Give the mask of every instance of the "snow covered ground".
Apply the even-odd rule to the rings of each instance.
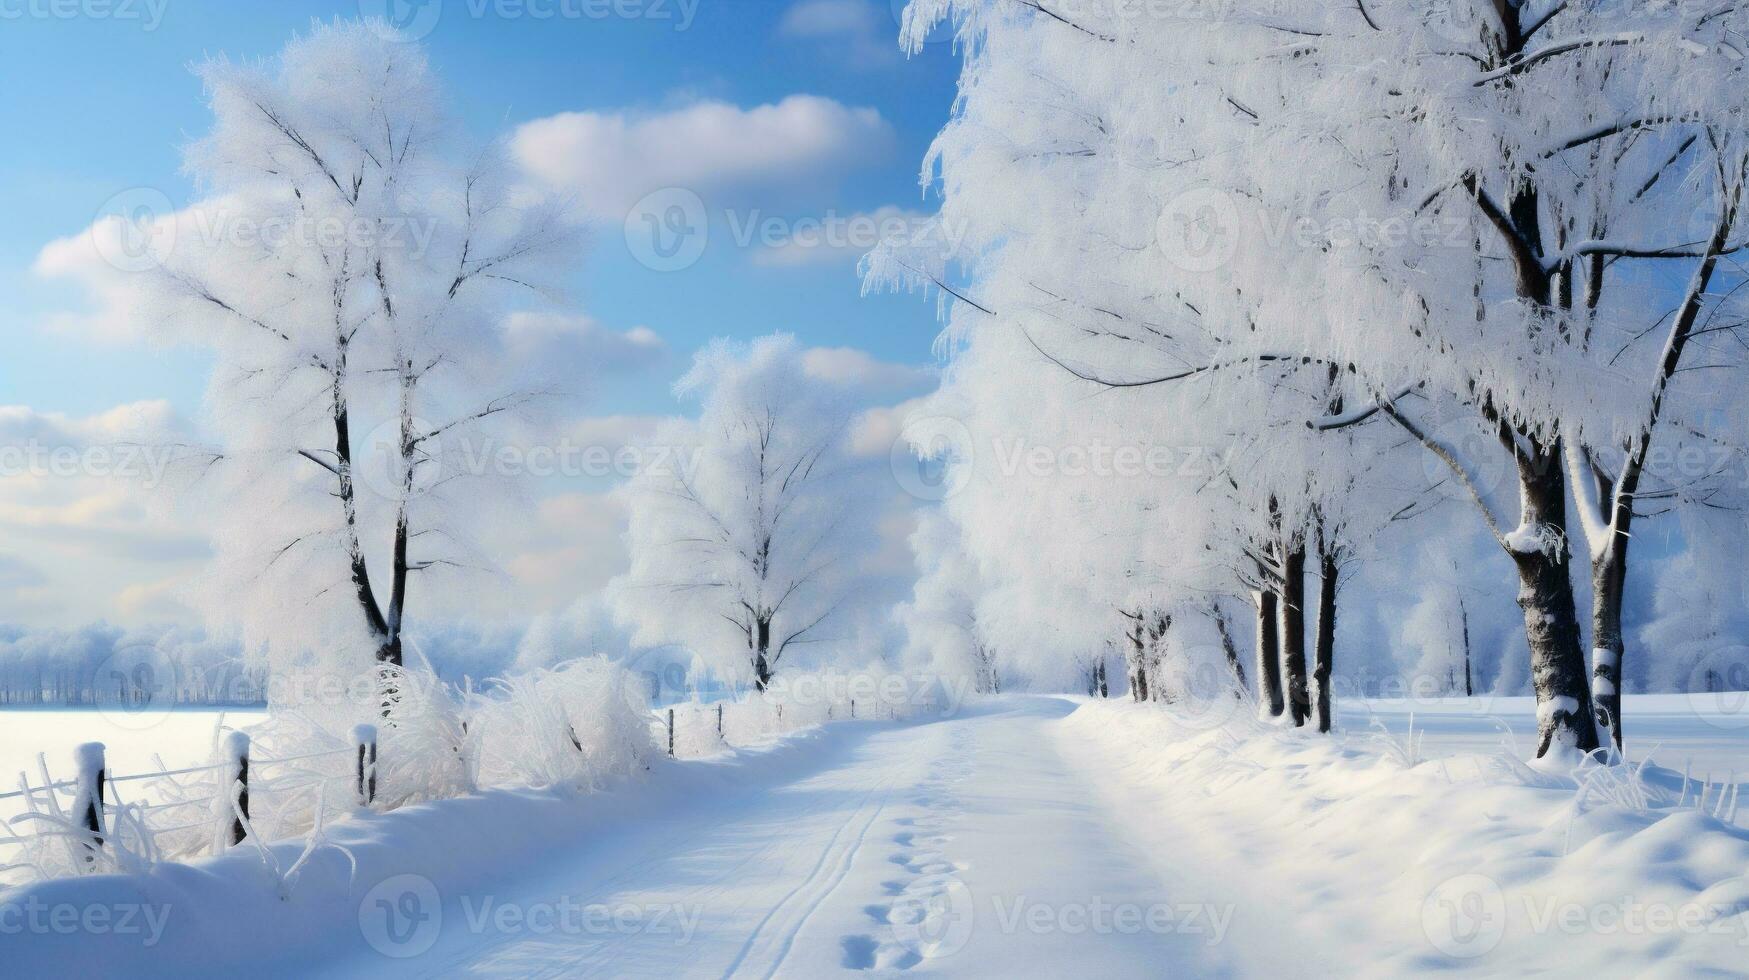
[[[1653,772],[1647,805],[1623,806],[1630,793],[1598,784],[1581,800],[1570,779],[1532,772],[1499,750],[1498,728],[1472,704],[1373,705],[1392,738],[1374,734],[1365,709],[1343,713],[1346,733],[1333,739],[1266,729],[1238,710],[1177,714],[1158,707],[1021,695],[974,703],[947,720],[839,723],[705,761],[660,763],[645,777],[594,795],[498,791],[343,821],[286,881],[302,843],[155,870],[148,875],[55,881],[0,895],[7,972],[86,975],[417,976],[794,976],[931,973],[949,976],[1394,975],[1437,969],[1476,975],[1526,969],[1667,975],[1740,972],[1749,954],[1749,832],[1674,803],[1675,773]],[[1728,700],[1693,710],[1629,701],[1642,738],[1667,737],[1660,760],[1725,770],[1749,744]],[[1417,761],[1405,735],[1410,708],[1427,735]],[[1521,704],[1494,704],[1506,721],[1523,724]]]
[[[172,768],[205,762],[209,753],[215,724],[221,721],[227,726],[245,727],[265,717],[264,711],[249,709],[178,709],[145,714],[124,709],[42,709],[0,708],[0,773],[9,789],[21,770],[36,778],[39,754],[44,755],[52,772],[58,776],[70,773],[75,745],[96,740],[106,744],[108,764],[116,774],[146,771],[155,767],[154,754]]]
[[[208,762],[216,725],[245,728],[266,717],[262,710],[156,709],[149,712],[117,708],[42,709],[12,707],[0,711],[0,794],[18,789],[19,774],[24,773],[33,785],[42,785],[39,756],[55,780],[73,777],[73,750],[78,744],[95,741],[105,743],[107,764],[114,776],[156,771],[160,758],[165,768],[176,769]],[[18,801],[0,800],[0,820],[19,811]],[[144,795],[150,797],[150,784],[140,784]]]
[[[1679,770],[1689,766],[1694,779],[1709,773],[1722,780],[1734,771],[1749,778],[1749,693],[1701,694],[1628,695],[1624,712],[1627,755],[1636,763],[1650,754],[1655,764]],[[1517,744],[1519,755],[1529,758],[1534,743],[1534,698],[1481,695],[1471,698],[1345,700],[1339,703],[1338,716],[1345,731],[1367,732],[1375,719],[1392,733],[1405,734],[1412,724],[1429,755],[1496,752],[1506,744]]]

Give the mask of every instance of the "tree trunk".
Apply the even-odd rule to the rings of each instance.
[[[1592,563],[1593,606],[1592,611],[1592,692],[1598,727],[1608,733],[1618,755],[1623,747],[1621,704],[1621,675],[1625,646],[1622,624],[1622,606],[1626,582],[1628,537],[1624,533],[1613,540]]]
[[[1305,726],[1310,709],[1307,675],[1305,616],[1305,574],[1306,552],[1304,544],[1294,544],[1284,549],[1283,573],[1284,579],[1280,613],[1282,640],[1282,658],[1286,676],[1287,707],[1295,727]]]
[[[1466,698],[1474,695],[1471,641],[1467,615],[1467,608],[1460,593],[1458,600],[1459,604],[1463,648],[1465,687]]]
[[[1647,419],[1613,489],[1603,485],[1607,510],[1604,546],[1595,549],[1592,565],[1593,597],[1593,653],[1592,690],[1598,727],[1606,729],[1618,755],[1623,745],[1621,708],[1622,664],[1625,653],[1622,616],[1634,504],[1669,386],[1693,333],[1718,257],[1725,248],[1739,212],[1742,183],[1733,185],[1708,244],[1706,256],[1694,273],[1672,326],[1652,393]]]
[[[1509,552],[1517,567],[1520,583],[1518,602],[1523,610],[1533,683],[1538,707],[1539,736],[1536,756],[1543,757],[1553,745],[1564,745],[1588,753],[1599,747],[1568,562],[1569,557],[1565,531],[1566,484],[1558,444],[1551,449],[1537,447],[1534,456],[1520,459],[1519,470],[1523,528],[1536,529],[1544,544],[1540,549],[1521,543]]]
[[[1254,593],[1257,609],[1257,678],[1260,701],[1266,704],[1271,717],[1280,717],[1285,709],[1281,681],[1278,614],[1278,597],[1274,591],[1266,589]]]
[[[1131,660],[1129,674],[1129,685],[1132,699],[1137,702],[1146,702],[1149,698],[1146,667],[1146,637],[1143,614],[1138,614],[1134,631],[1127,636],[1131,644]]]
[[[1337,608],[1337,593],[1340,565],[1335,555],[1324,551],[1319,557],[1319,589],[1313,676],[1316,698],[1314,706],[1314,720],[1319,732],[1330,733],[1333,725],[1331,688]]]
[[[1143,670],[1146,690],[1151,699],[1170,702],[1174,699],[1174,694],[1165,687],[1161,661],[1163,642],[1171,627],[1172,616],[1162,614],[1156,618],[1155,625],[1149,632],[1144,650]]]
[[[378,662],[398,667],[403,666],[401,636],[406,603],[409,570],[409,504],[414,494],[416,470],[420,451],[415,430],[412,399],[415,382],[410,362],[397,358],[401,367],[400,384],[398,453],[401,467],[399,497],[396,503],[396,519],[392,549],[389,607],[385,618],[388,640],[379,650]]]
[[[763,693],[769,688],[774,672],[769,657],[771,626],[769,619],[761,619],[756,621],[754,634],[753,659],[755,686],[758,692]]]
[[[1225,614],[1218,604],[1211,602],[1209,606],[1209,612],[1215,623],[1226,659],[1237,683],[1236,691],[1242,695],[1247,683],[1245,672]]]

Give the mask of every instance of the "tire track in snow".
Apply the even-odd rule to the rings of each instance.
[[[567,897],[608,904],[641,905],[656,901],[686,908],[737,911],[747,907],[748,898],[737,893],[747,874],[763,867],[780,867],[801,842],[819,839],[812,831],[795,832],[818,824],[822,833],[837,820],[833,840],[853,821],[875,791],[864,793],[848,817],[839,818],[844,803],[808,796],[783,803],[785,816],[780,829],[768,824],[773,794],[839,770],[847,761],[841,759],[794,782],[741,797],[725,808],[706,815],[688,813],[682,821],[659,821],[634,838],[632,853],[604,851],[593,845],[556,857],[559,864],[576,863],[577,877],[566,874],[543,876],[533,890],[505,888],[508,904],[548,902]],[[559,977],[624,975],[619,964],[632,964],[634,973],[653,966],[639,957],[667,958],[673,948],[652,948],[646,936],[636,932],[536,937],[523,934],[480,937],[480,941],[448,953],[441,966],[407,963],[408,972],[420,976]],[[712,881],[665,894],[652,894],[639,886],[649,879],[670,875],[677,863],[697,862],[702,858],[712,866]]]
[[[724,980],[740,975],[763,977],[770,980],[782,966],[797,935],[817,908],[837,889],[849,872],[872,826],[883,812],[892,783],[887,781],[866,793],[848,819],[836,829],[809,875],[772,908],[758,924],[724,974]],[[845,832],[854,828],[848,838]]]

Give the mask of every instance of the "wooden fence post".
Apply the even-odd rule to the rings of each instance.
[[[667,726],[668,754],[672,759],[675,755],[675,710],[671,706],[667,711]]]
[[[377,785],[377,765],[378,757],[377,730],[374,725],[361,724],[353,727],[352,736],[356,751],[355,787],[357,799],[360,806],[369,807],[374,801]]]
[[[73,811],[74,818],[86,832],[84,861],[88,865],[95,865],[104,843],[104,830],[103,817],[105,793],[105,746],[100,741],[80,744],[74,751],[77,770],[76,793]]]
[[[225,793],[228,802],[234,800],[227,843],[230,847],[241,844],[245,838],[245,822],[249,817],[249,793],[248,789],[250,738],[246,732],[232,731],[226,737],[223,744],[227,778],[221,782],[221,792]]]
[[[850,717],[853,721],[856,717],[856,703],[855,699],[850,699]]]
[[[716,705],[717,725],[717,733],[719,740],[722,740],[724,735],[723,718],[723,704],[720,702]]]

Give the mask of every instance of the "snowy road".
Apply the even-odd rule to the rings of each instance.
[[[1482,976],[1522,971],[1580,975],[1738,975],[1749,939],[1749,831],[1731,821],[1719,786],[1672,791],[1681,773],[1655,770],[1633,804],[1622,773],[1590,773],[1583,785],[1529,770],[1508,751],[1449,753],[1499,730],[1486,705],[1418,705],[1430,745],[1406,737],[1407,715],[1378,706],[1392,738],[1358,724],[1332,738],[1262,725],[1228,704],[1229,716],[1041,695],[975,701],[953,718],[910,723],[841,721],[707,759],[673,762],[596,793],[496,790],[346,819],[329,828],[295,876],[304,841],[237,849],[192,864],[162,863],[140,874],[55,879],[0,902],[0,972],[6,975],[476,977],[1167,976],[1404,976],[1430,971]],[[1702,771],[1743,759],[1742,704],[1659,705],[1655,696],[1634,708],[1643,734]],[[78,929],[49,916],[96,909],[110,916]]]
[[[977,713],[919,725],[839,725],[838,744],[812,767],[727,800],[707,801],[632,825],[555,859],[537,874],[506,879],[468,895],[441,895],[441,927],[418,944],[430,948],[407,960],[371,955],[347,963],[359,975],[530,977],[589,976],[810,977],[848,972],[932,972],[1002,976],[1068,972],[1108,977],[1221,972],[1207,957],[1230,921],[1227,911],[1179,901],[1104,811],[1056,721],[1074,708],[1064,700],[1038,698],[999,702]],[[394,940],[415,934],[411,916]],[[401,907],[391,900],[381,910],[389,918]]]

